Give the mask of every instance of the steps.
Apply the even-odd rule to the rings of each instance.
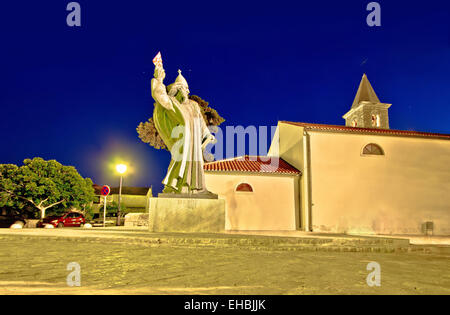
[[[151,247],[158,246],[189,247],[240,248],[248,250],[281,251],[321,251],[344,252],[381,252],[385,253],[414,251],[428,253],[428,247],[410,245],[408,240],[391,238],[342,236],[338,237],[284,237],[252,235],[225,234],[177,233],[165,233],[131,232],[124,233],[105,230],[94,230],[86,231],[80,230],[74,235],[73,230],[68,230],[67,234],[61,231],[57,234],[45,231],[41,233],[32,235],[23,233],[9,234],[0,234],[0,240],[9,239],[19,237],[31,240],[51,240],[75,242],[110,243],[120,243],[126,245],[138,245]]]

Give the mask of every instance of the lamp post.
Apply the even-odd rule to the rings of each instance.
[[[123,175],[126,171],[127,170],[127,166],[124,164],[119,164],[115,166],[117,171],[120,175],[119,195],[118,202],[118,210],[116,224],[118,227],[120,224],[121,206],[121,196],[123,179]]]

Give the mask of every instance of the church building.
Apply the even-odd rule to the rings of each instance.
[[[257,157],[247,156],[204,164],[207,188],[226,200],[226,230],[267,230],[288,231],[296,230],[316,232],[357,234],[450,235],[450,135],[434,133],[389,129],[389,109],[391,105],[380,101],[368,80],[364,74],[350,110],[344,116],[345,126],[330,125],[284,121],[280,120],[267,157]]]

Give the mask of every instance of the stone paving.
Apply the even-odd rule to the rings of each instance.
[[[91,230],[73,229],[36,230],[30,229],[16,231],[0,230],[0,294],[450,294],[450,255],[447,246],[417,247],[393,240],[353,237],[343,237],[344,241],[328,237],[305,238],[279,237],[212,234],[187,234],[174,233],[154,234],[141,230],[95,229]],[[368,262],[379,262],[381,269],[381,287],[369,287],[366,282]],[[69,273],[66,268],[69,262],[78,262],[81,267],[81,287],[67,287],[66,278]]]

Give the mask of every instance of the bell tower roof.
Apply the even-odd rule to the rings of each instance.
[[[363,75],[351,108],[343,117],[346,121],[346,126],[365,128],[372,128],[389,129],[389,123],[388,110],[391,104],[383,103],[379,100],[365,73]]]
[[[373,103],[380,103],[380,101],[377,96],[368,79],[366,75],[367,74],[363,74],[359,87],[352,105],[351,109],[358,107],[361,102],[365,101]]]

